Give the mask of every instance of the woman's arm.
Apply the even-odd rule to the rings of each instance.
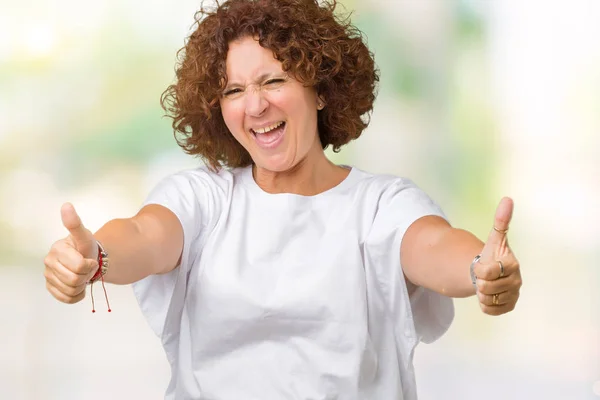
[[[94,238],[100,242],[108,254],[110,263],[109,268],[104,278],[107,282],[118,284],[129,284],[140,280],[150,275],[169,272],[179,265],[183,248],[183,231],[180,221],[171,211],[161,205],[148,205],[143,208],[132,218],[111,220],[94,234]]]
[[[485,244],[468,231],[452,228],[443,218],[436,216],[426,216],[415,221],[409,228],[405,234],[401,246],[401,263],[404,273],[410,282],[418,286],[422,286],[450,297],[467,297],[475,294],[475,290],[470,279],[469,267],[475,256],[481,252]]]
[[[485,244],[467,231],[453,228],[442,218],[435,216],[423,217],[413,223],[407,230],[402,241],[400,255],[404,273],[409,282],[421,286],[450,297],[464,297],[477,294],[480,306],[485,313],[498,316],[515,308],[522,282],[519,262],[510,248],[506,237],[514,206],[511,198],[503,198],[496,211],[493,228]],[[470,266],[476,255],[481,255],[480,259],[474,266],[477,290],[473,286],[470,277]]]
[[[76,303],[84,298],[86,284],[94,275],[98,268],[98,248],[96,240],[100,241],[108,255],[108,271],[104,277],[105,281],[120,284],[132,283],[150,275],[163,273],[173,270],[179,264],[183,247],[183,229],[178,218],[167,208],[157,205],[146,205],[135,217],[112,220],[106,224],[94,235],[84,226],[72,205],[67,203],[61,209],[62,224],[69,230],[69,235],[53,244],[44,260],[46,284],[47,290],[59,301],[67,303]]]

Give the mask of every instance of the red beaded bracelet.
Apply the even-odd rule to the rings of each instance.
[[[108,255],[104,249],[100,242],[97,241],[98,249],[98,254],[97,258],[99,266],[96,272],[93,276],[89,281],[91,298],[92,304],[92,312],[95,313],[95,304],[93,294],[93,283],[100,279],[102,282],[102,286],[104,291],[106,302],[107,302],[108,312],[112,312],[109,302],[105,286],[104,280],[104,276],[108,269],[109,264]]]

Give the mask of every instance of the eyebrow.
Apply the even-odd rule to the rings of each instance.
[[[264,73],[259,76],[255,79],[255,82],[261,82],[265,80],[270,77],[278,76],[280,74],[278,73],[270,72],[268,73]],[[235,87],[244,86],[239,83],[235,82],[228,82],[228,83],[224,90],[228,90],[231,87]],[[284,75],[283,74],[282,78],[286,76]]]

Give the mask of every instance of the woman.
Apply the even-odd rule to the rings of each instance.
[[[153,190],[137,216],[110,221],[94,234],[84,227],[71,204],[64,205],[60,213],[70,236],[55,243],[44,261],[48,292],[65,304],[83,300],[86,283],[102,279],[115,284],[133,284],[141,309],[164,346],[173,371],[166,398],[184,399],[416,399],[416,391],[412,360],[413,351],[418,341],[433,342],[447,330],[453,318],[452,297],[478,296],[483,312],[496,316],[514,309],[521,284],[518,262],[505,241],[513,207],[511,199],[504,199],[497,210],[494,228],[485,244],[468,232],[450,227],[439,207],[409,180],[332,164],[323,153],[327,145],[337,149],[362,134],[373,104],[378,76],[372,56],[355,27],[334,17],[335,4],[320,5],[314,0],[229,0],[212,11],[200,11],[197,28],[187,41],[177,73],[177,82],[166,90],[162,100],[185,152],[203,157],[209,166],[183,171],[166,178]]]

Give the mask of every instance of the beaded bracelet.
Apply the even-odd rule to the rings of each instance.
[[[105,250],[101,243],[97,240],[98,252],[97,260],[99,266],[96,272],[93,276],[88,282],[90,286],[90,290],[92,305],[92,312],[95,313],[95,304],[93,294],[93,285],[97,280],[101,280],[109,313],[111,310],[104,282],[104,276],[107,272],[109,265],[109,259],[108,254]]]
[[[100,242],[97,241],[98,249],[98,254],[97,258],[99,267],[94,275],[88,282],[88,284],[92,284],[103,277],[106,273],[109,265],[108,260],[108,255],[104,249]]]

